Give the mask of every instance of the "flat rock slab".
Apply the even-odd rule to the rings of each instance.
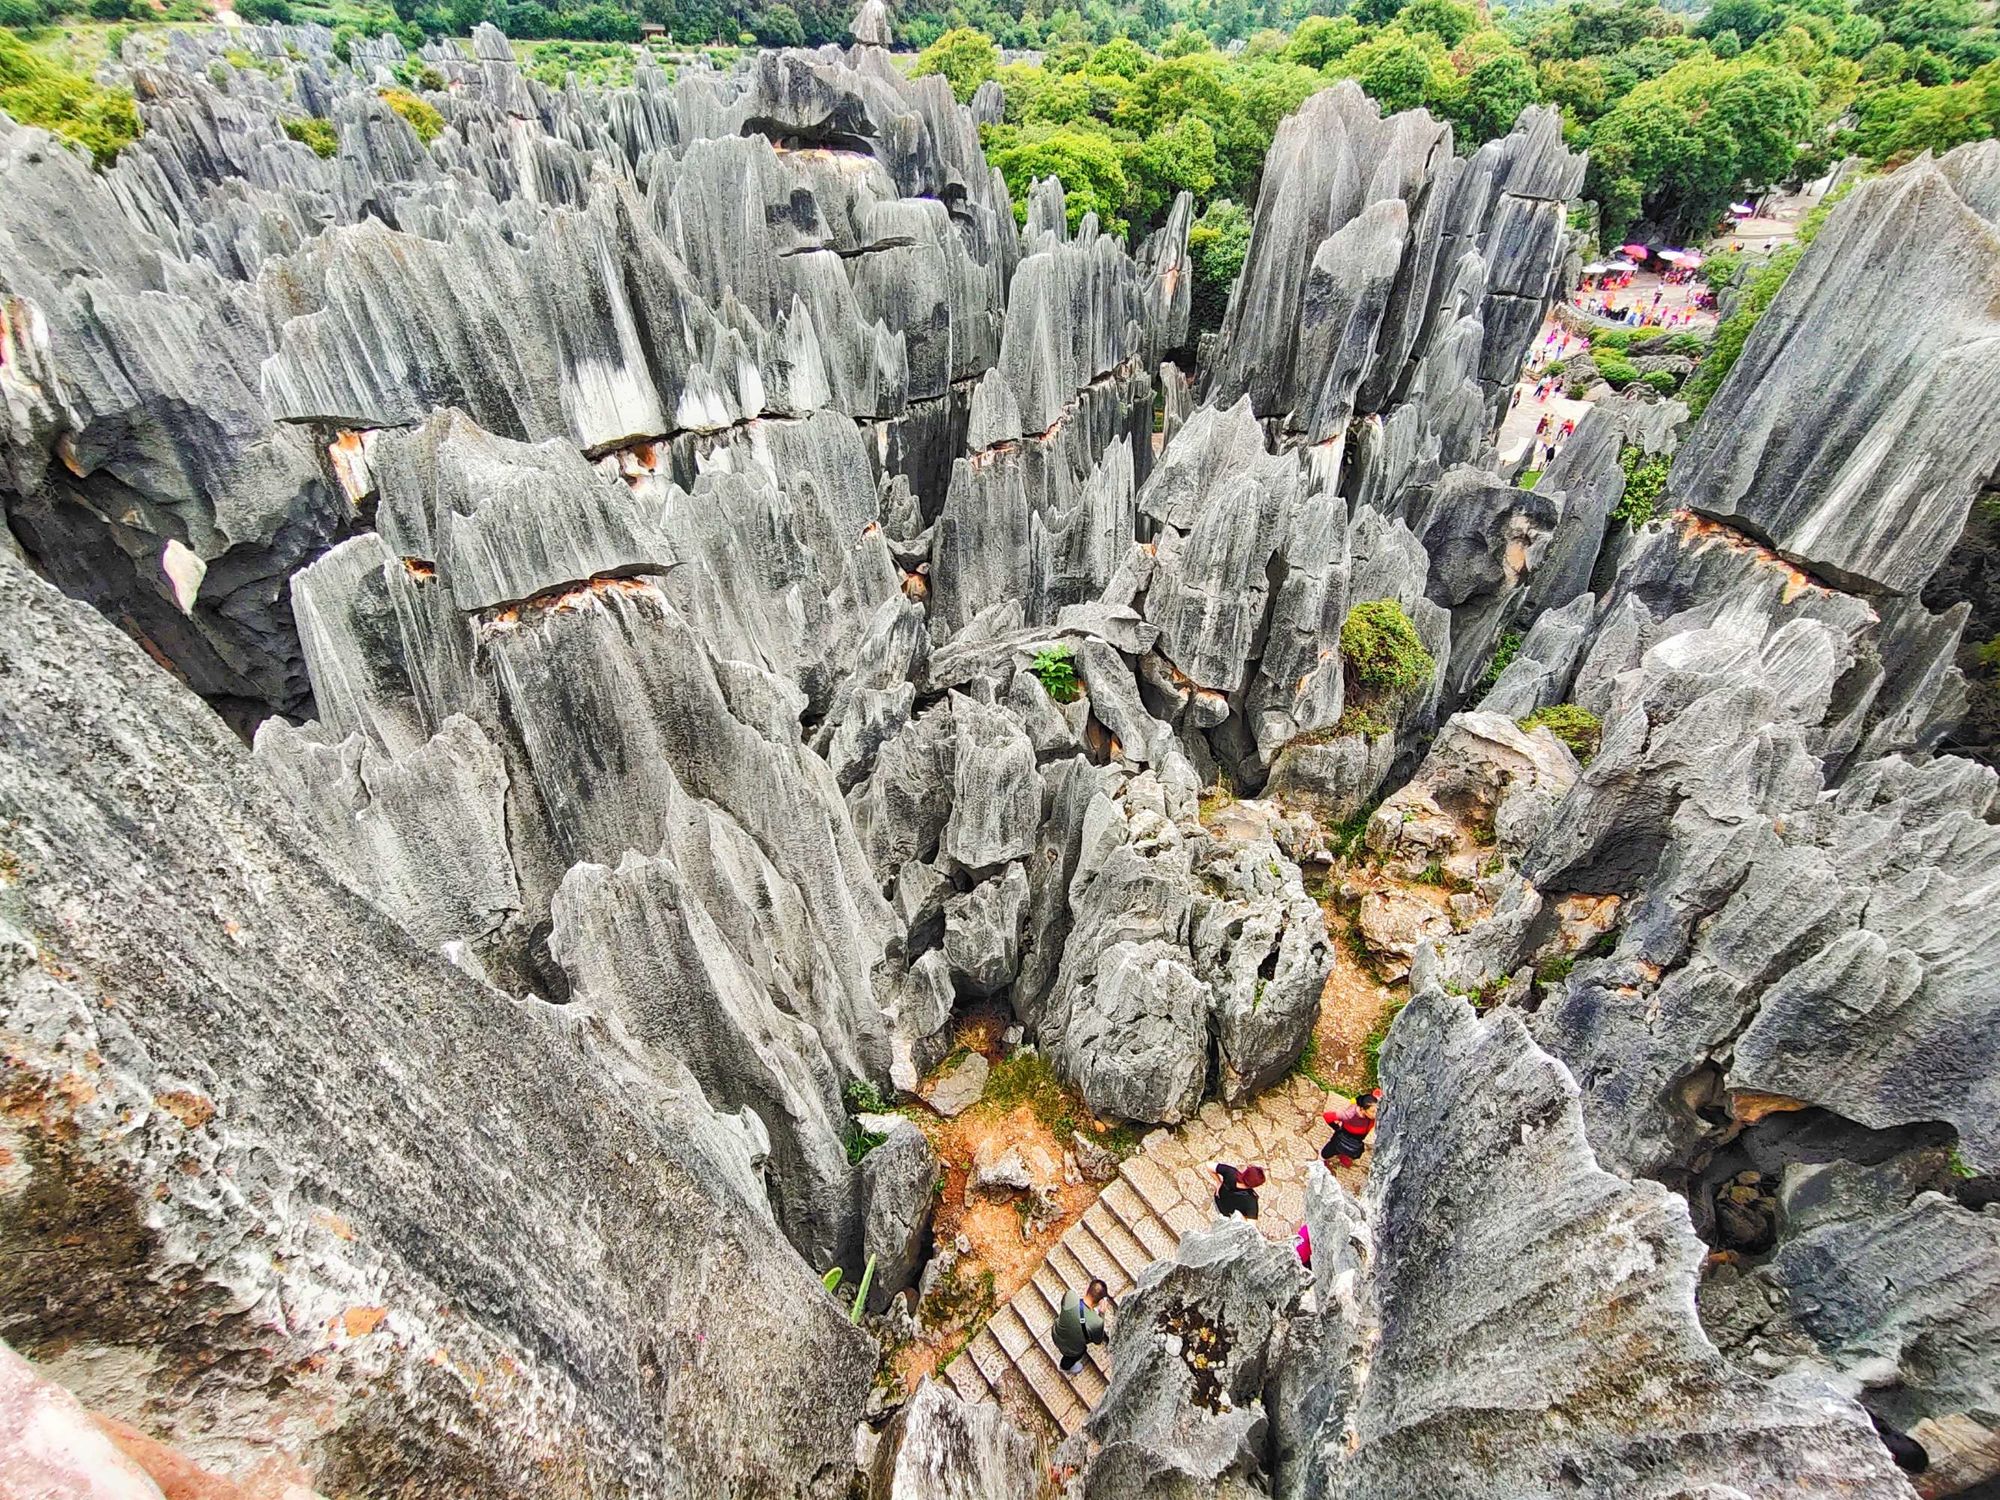
[[[990,1065],[982,1054],[971,1052],[941,1076],[932,1087],[925,1099],[931,1108],[947,1118],[956,1117],[976,1103],[983,1095],[990,1071]]]

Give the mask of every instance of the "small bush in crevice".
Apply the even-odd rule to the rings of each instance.
[[[380,95],[393,111],[407,122],[424,145],[429,146],[442,131],[445,123],[441,114],[429,103],[403,89],[383,89]]]
[[[1350,679],[1363,701],[1380,701],[1404,696],[1428,684],[1436,664],[1421,640],[1411,619],[1393,599],[1378,599],[1355,604],[1340,629],[1340,646]]]
[[[1636,445],[1628,445],[1621,450],[1620,461],[1627,477],[1624,493],[1612,512],[1615,519],[1635,530],[1653,518],[1670,473],[1671,463],[1665,455],[1649,455]]]
[[[1363,1089],[1376,1087],[1380,1083],[1379,1066],[1380,1053],[1395,1019],[1408,1000],[1395,1001],[1383,1011],[1364,1042],[1365,1067],[1363,1081]]]
[[[1607,349],[1596,354],[1595,360],[1600,376],[1615,389],[1621,389],[1639,379],[1641,373],[1623,354],[1614,349]]]
[[[285,119],[282,123],[285,134],[291,139],[306,144],[321,158],[331,158],[336,154],[338,146],[337,131],[331,121],[309,116]]]
[[[844,1103],[851,1114],[871,1113],[884,1114],[891,1111],[893,1104],[872,1080],[865,1078],[855,1078],[848,1081],[843,1090]]]
[[[843,1141],[847,1157],[851,1165],[858,1165],[873,1150],[886,1140],[886,1136],[863,1128],[857,1120],[849,1119],[843,1132]]]
[[[1537,728],[1546,728],[1573,751],[1580,763],[1587,764],[1599,747],[1601,739],[1601,723],[1597,715],[1575,704],[1563,703],[1540,709],[1517,721],[1523,730],[1531,731]]]
[[[1029,670],[1039,680],[1052,699],[1059,703],[1069,703],[1077,700],[1082,686],[1075,670],[1075,652],[1072,646],[1064,644],[1038,652]]]
[[[1480,682],[1481,690],[1491,688],[1519,653],[1523,642],[1523,636],[1517,631],[1505,631],[1499,636],[1494,653]]]

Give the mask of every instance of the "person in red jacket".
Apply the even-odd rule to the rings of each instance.
[[[1334,1109],[1325,1112],[1323,1118],[1334,1130],[1333,1136],[1322,1150],[1322,1158],[1330,1163],[1337,1161],[1340,1166],[1351,1166],[1362,1155],[1376,1122],[1375,1112],[1381,1096],[1380,1088],[1364,1091],[1346,1110]]]

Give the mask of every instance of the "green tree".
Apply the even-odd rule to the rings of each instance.
[[[1419,37],[1392,28],[1349,52],[1335,67],[1336,72],[1355,79],[1386,114],[1444,101],[1456,91],[1458,81],[1436,38],[1426,34]]]
[[[1126,166],[1134,223],[1150,226],[1162,221],[1179,191],[1187,191],[1198,201],[1205,200],[1219,178],[1215,134],[1203,119],[1191,113],[1184,116],[1167,131],[1150,134],[1129,153]]]
[[[758,16],[755,29],[761,42],[773,47],[799,47],[805,45],[805,35],[803,25],[797,12],[790,4],[778,3],[769,6]]]
[[[1727,31],[1734,31],[1740,43],[1753,42],[1773,27],[1779,15],[1766,0],[1714,0],[1694,29],[1695,35],[1712,39]]]
[[[998,66],[998,52],[991,37],[984,32],[968,27],[958,27],[946,32],[921,52],[912,71],[913,76],[942,75],[960,103],[968,102],[980,84],[995,77]]]
[[[1221,327],[1230,291],[1247,255],[1252,225],[1251,214],[1240,205],[1226,198],[1211,202],[1189,229],[1189,254],[1195,268],[1195,283],[1192,295],[1192,322],[1198,332]]]
[[[1412,32],[1426,32],[1440,39],[1447,48],[1455,47],[1475,30],[1479,20],[1478,14],[1472,5],[1453,0],[1411,0],[1399,14],[1399,25]]]
[[[1619,237],[1641,213],[1674,239],[1694,237],[1706,229],[1734,193],[1780,180],[1791,165],[1795,148],[1810,120],[1811,90],[1800,76],[1751,58],[1733,62],[1694,59],[1638,86],[1595,124],[1590,132],[1591,164],[1585,190],[1601,204],[1606,234]]]
[[[1117,144],[1102,133],[1072,128],[1039,126],[1002,127],[989,133],[988,159],[999,169],[1016,204],[1017,216],[1024,218],[1026,193],[1034,179],[1055,176],[1064,184],[1069,221],[1073,229],[1085,212],[1095,211],[1106,231],[1123,235],[1127,226],[1121,215],[1131,193]]]
[[[1903,0],[1883,18],[1887,38],[1908,48],[1930,47],[1937,50],[1947,50],[1958,37],[1981,19],[1975,0]]]
[[[1142,49],[1128,37],[1120,37],[1095,50],[1088,58],[1087,69],[1090,74],[1115,76],[1130,80],[1138,78],[1150,64],[1150,60]]]
[[[1286,45],[1284,55],[1290,60],[1312,69],[1322,68],[1341,57],[1365,39],[1366,34],[1362,26],[1351,16],[1328,17],[1310,16],[1301,22]]]
[[[1881,39],[1884,29],[1881,22],[1867,15],[1853,14],[1844,18],[1836,25],[1834,47],[1841,56],[1858,59],[1866,55]]]
[[[1452,117],[1467,141],[1482,142],[1505,134],[1523,109],[1540,100],[1534,72],[1522,54],[1510,52],[1481,61],[1467,75],[1453,108]]]

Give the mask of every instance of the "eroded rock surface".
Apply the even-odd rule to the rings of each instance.
[[[842,1494],[874,1352],[775,1229],[758,1168],[768,1139],[753,1115],[718,1113],[682,1066],[643,1054],[614,1014],[507,999],[432,953],[319,862],[314,841],[221,723],[110,625],[0,557],[7,670],[0,678],[0,802],[8,828],[0,991],[11,1089],[0,1328],[24,1355],[63,1362],[82,1401],[241,1474],[276,1454],[306,1466],[323,1493],[417,1485],[435,1495]],[[733,1287],[732,1336],[712,1338],[713,1285]],[[217,1409],[255,1412],[242,1429],[214,1432]]]
[[[1381,1057],[1386,1100],[1376,1155],[1360,1207],[1323,1172],[1309,1191],[1318,1312],[1289,1333],[1277,1411],[1280,1493],[1377,1497],[1559,1493],[1565,1489],[1667,1496],[1701,1491],[1905,1497],[1911,1494],[1858,1406],[1806,1374],[1765,1379],[1735,1371],[1708,1340],[1694,1314],[1693,1293],[1703,1252],[1681,1201],[1652,1181],[1626,1181],[1594,1164],[1574,1082],[1511,1015],[1481,1022],[1464,1002],[1430,990],[1401,1013]]]

